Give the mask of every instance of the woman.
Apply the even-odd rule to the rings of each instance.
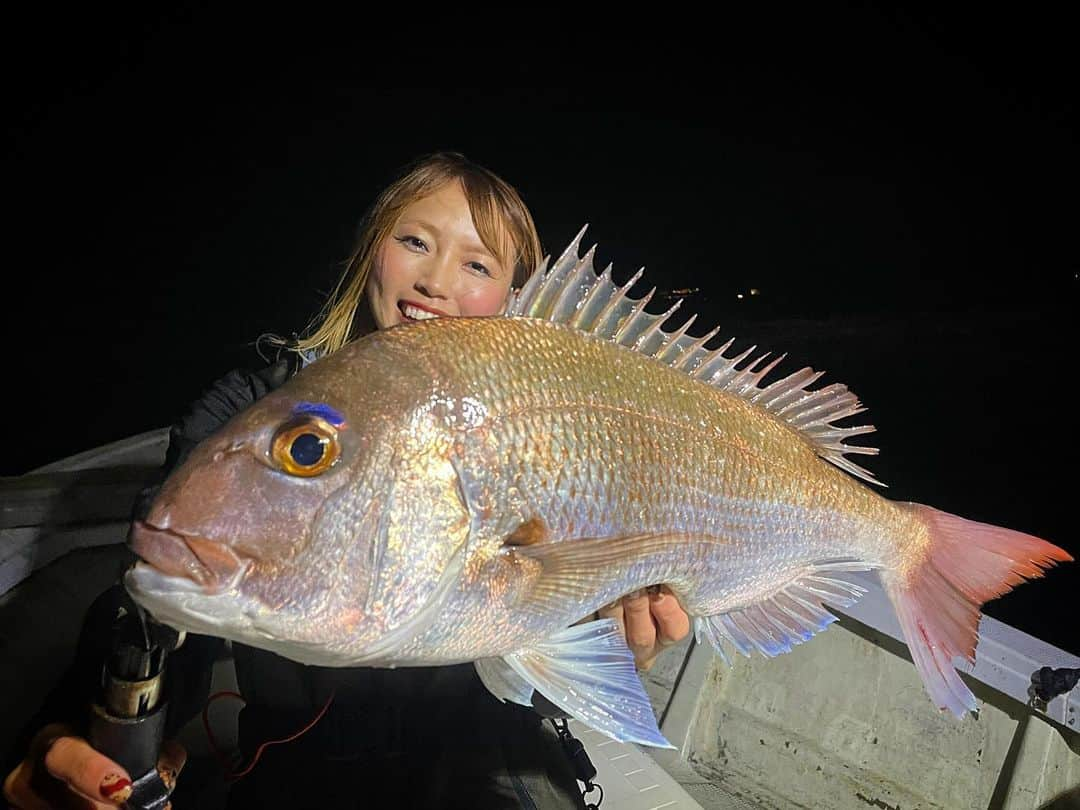
[[[403,807],[583,807],[570,763],[541,712],[498,701],[485,690],[471,665],[395,670],[310,668],[261,650],[233,644],[237,679],[246,702],[240,717],[240,748],[248,762],[263,742],[284,738],[310,722],[333,694],[327,711],[310,731],[290,744],[266,748],[258,765],[230,790],[230,807],[367,806],[381,793]],[[293,344],[277,343],[285,357],[257,372],[234,371],[217,382],[172,429],[162,479],[199,443],[239,411],[289,379],[299,368],[371,331],[433,317],[495,315],[502,310],[512,285],[521,286],[539,262],[541,249],[531,215],[515,190],[494,174],[456,154],[439,153],[415,162],[379,196],[366,216],[360,240],[339,283],[306,338]],[[18,807],[77,806],[120,804],[129,792],[129,775],[74,734],[71,721],[84,713],[107,636],[103,630],[116,609],[118,593],[115,588],[96,602],[87,619],[76,664],[31,728],[49,722],[24,749],[30,752],[7,776],[4,795]],[[661,648],[689,633],[688,618],[670,593],[631,596],[600,611],[620,622],[640,668],[648,668]],[[221,650],[221,640],[195,636],[170,657],[170,733],[203,708],[208,692],[210,666]],[[184,752],[171,744],[163,752],[162,768],[174,775],[183,766]],[[152,499],[153,488],[140,499],[137,516]],[[183,779],[173,797],[183,807]]]

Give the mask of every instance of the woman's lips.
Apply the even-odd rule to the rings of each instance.
[[[154,526],[143,521],[134,521],[129,536],[129,544],[137,555],[164,574],[190,579],[210,591],[219,591],[232,583],[245,566],[231,548],[220,542]]]
[[[424,319],[412,317],[408,314],[407,309],[411,307],[433,315],[437,317],[450,317],[449,313],[428,305],[409,300],[402,300],[398,302],[398,308],[403,317],[407,321],[412,321]]]

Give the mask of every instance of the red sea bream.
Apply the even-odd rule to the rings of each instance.
[[[836,426],[862,408],[843,384],[808,389],[821,375],[807,368],[765,384],[769,366],[709,349],[683,327],[670,333],[644,303],[593,270],[592,252],[578,259],[579,236],[550,270],[541,268],[499,317],[441,318],[381,330],[313,363],[205,440],[165,483],[145,522],[133,526],[131,544],[143,561],[126,575],[129,591],[158,619],[181,629],[231,638],[311,665],[396,667],[474,662],[487,688],[501,699],[530,704],[534,690],[580,720],[620,740],[666,746],[625,643],[612,620],[583,621],[601,606],[642,587],[666,583],[694,619],[697,636],[717,648],[774,656],[810,639],[835,619],[825,605],[850,606],[863,592],[845,573],[876,569],[893,603],[914,661],[933,703],[962,716],[976,701],[952,665],[955,657],[974,658],[980,605],[1069,555],[1041,539],[881,496],[872,475],[846,456],[877,451],[845,442],[874,428]]]

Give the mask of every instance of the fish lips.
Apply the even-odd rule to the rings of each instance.
[[[220,593],[235,586],[249,567],[251,562],[238,556],[231,547],[221,542],[167,528],[158,527],[144,521],[138,520],[133,522],[128,538],[130,547],[145,562],[163,574],[189,580],[199,585],[208,594]]]

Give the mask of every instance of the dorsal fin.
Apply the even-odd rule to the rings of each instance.
[[[706,349],[706,343],[719,332],[718,328],[699,338],[686,334],[693,318],[674,331],[664,331],[664,326],[681,301],[661,315],[644,311],[656,288],[639,298],[631,298],[628,293],[644,272],[640,269],[628,283],[619,288],[611,279],[611,265],[598,275],[593,266],[595,246],[579,258],[579,249],[586,225],[549,269],[547,258],[518,293],[512,294],[504,313],[509,317],[527,317],[562,323],[630,348],[713,386],[748,400],[789,424],[812,442],[819,456],[847,472],[870,483],[883,486],[872,473],[844,457],[849,453],[876,455],[879,449],[845,444],[847,438],[875,431],[874,426],[838,427],[833,423],[864,411],[857,397],[842,384],[833,384],[812,391],[807,388],[824,374],[807,367],[762,387],[762,379],[784,358],[784,354],[763,365],[770,354],[761,354],[740,368],[739,364],[752,355],[756,346],[730,358],[724,355],[734,339],[715,349]]]

